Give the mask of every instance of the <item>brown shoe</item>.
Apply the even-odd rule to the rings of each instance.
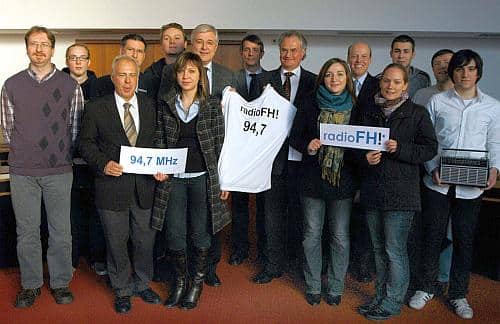
[[[15,307],[20,308],[25,308],[29,307],[33,305],[37,297],[41,294],[41,289],[39,288],[35,288],[37,289],[21,289],[18,293],[16,297]]]
[[[59,288],[51,289],[51,292],[57,304],[70,304],[73,300],[73,295],[71,291],[70,291],[68,287],[61,287],[63,288]]]

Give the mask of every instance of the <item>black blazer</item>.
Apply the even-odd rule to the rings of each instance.
[[[374,96],[379,90],[379,80],[368,73],[368,74],[364,81],[360,91],[357,98],[357,105],[361,111],[362,111],[370,107],[375,105]]]
[[[265,86],[269,83],[280,95],[285,96],[280,73],[281,68],[278,69],[262,73],[257,76],[255,84],[256,86],[250,89],[250,99],[254,99],[260,96]],[[313,73],[301,68],[301,73],[296,95],[293,104],[298,110],[301,109],[302,103],[304,101],[301,99],[311,93],[314,89],[316,79],[316,75]],[[272,175],[283,175],[288,159],[289,142],[287,138],[283,144],[275,159],[273,164]]]
[[[143,208],[152,208],[155,186],[155,181],[152,175],[139,175],[126,173],[118,177],[104,175],[104,169],[107,163],[111,160],[119,162],[120,152],[120,145],[129,146],[130,144],[124,130],[116,105],[114,94],[90,100],[85,106],[80,137],[80,143],[79,147],[81,155],[95,172],[95,204],[98,209],[105,209],[118,211],[128,209],[137,190],[139,205]],[[156,117],[156,108],[153,100],[142,94],[137,94],[140,123],[136,146],[154,148]]]

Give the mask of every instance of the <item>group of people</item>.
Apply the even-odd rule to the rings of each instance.
[[[354,268],[359,280],[371,280],[369,256],[372,244],[376,275],[374,299],[358,308],[358,312],[371,320],[383,320],[399,315],[410,285],[409,307],[420,309],[439,292],[438,275],[442,267],[449,278],[448,298],[458,317],[473,318],[473,312],[466,298],[471,270],[474,228],[477,222],[482,192],[495,186],[500,164],[500,102],[481,92],[477,85],[483,73],[483,59],[472,50],[439,50],[430,61],[437,83],[431,87],[429,75],[410,64],[415,55],[415,42],[410,36],[400,35],[391,42],[391,61],[377,77],[368,73],[372,55],[369,44],[356,42],[347,49],[347,59],[331,58],[324,63],[317,75],[301,67],[307,51],[307,39],[298,31],[283,32],[278,40],[280,64],[277,69],[265,72],[260,63],[265,51],[261,38],[250,34],[241,41],[240,51],[243,68],[236,73],[213,61],[219,42],[217,29],[202,23],[191,32],[191,51],[185,51],[189,39],[181,25],[173,23],[161,27],[160,40],[165,56],[140,73],[145,57],[146,41],[138,34],[126,34],[120,42],[120,55],[113,59],[111,75],[98,78],[89,70],[90,52],[84,44],[73,44],[66,50],[67,73],[61,72],[51,62],[55,46],[55,35],[45,27],[34,26],[24,35],[30,66],[7,80],[2,88],[0,114],[4,140],[11,145],[9,157],[12,202],[16,219],[21,286],[14,305],[27,308],[34,303],[43,285],[42,250],[40,242],[40,218],[42,197],[49,227],[48,263],[51,292],[58,304],[72,303],[74,297],[69,287],[73,269],[78,266],[78,218],[89,217],[90,261],[97,274],[108,274],[115,296],[115,310],[120,313],[130,312],[132,295],[154,305],[162,301],[150,287],[150,281],[170,271],[173,276],[165,306],[189,309],[197,307],[204,285],[221,286],[216,268],[221,259],[220,230],[232,220],[230,265],[237,266],[249,259],[249,193],[221,191],[217,165],[224,141],[225,129],[221,100],[224,88],[229,86],[248,102],[260,97],[268,83],[297,109],[290,133],[273,159],[270,189],[256,195],[256,226],[258,263],[263,267],[251,280],[264,285],[283,275],[287,268],[299,267],[305,280],[305,300],[312,306],[320,304],[323,291],[326,303],[333,306],[341,304],[352,246],[357,264]],[[442,148],[488,150],[490,167],[486,189],[441,183],[438,164]],[[119,159],[121,146],[152,148],[188,148],[185,173],[148,175],[125,173]],[[320,139],[320,124],[356,125],[390,128],[390,136],[381,152],[324,145]],[[442,242],[451,236],[453,248],[440,255]],[[418,245],[420,253],[408,256],[408,244]],[[350,233],[350,221],[357,221],[357,234]],[[326,287],[322,287],[322,271],[326,268]],[[230,198],[231,212],[226,202]]]

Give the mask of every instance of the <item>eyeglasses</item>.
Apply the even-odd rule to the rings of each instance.
[[[66,58],[70,61],[76,62],[77,61],[85,61],[89,60],[89,57],[87,56],[81,56],[71,55]]]
[[[28,46],[32,48],[36,48],[40,47],[45,50],[46,49],[50,48],[53,46],[49,43],[45,42],[41,43],[37,42],[30,42],[29,41]]]

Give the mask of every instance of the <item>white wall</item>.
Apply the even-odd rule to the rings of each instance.
[[[335,30],[380,31],[428,31],[451,32],[500,32],[498,24],[498,16],[500,12],[500,1],[496,0],[333,0],[248,0],[244,1],[232,0],[194,0],[172,1],[159,0],[141,1],[113,0],[24,0],[20,1],[0,0],[0,30],[26,29],[35,24],[45,25],[55,29],[154,28],[158,27],[168,21],[178,21],[183,23],[185,27],[190,29],[202,22],[212,23],[221,29],[269,29]]]
[[[463,38],[450,38],[446,39],[431,37],[416,37],[416,56],[413,65],[429,73],[434,81],[430,65],[430,59],[437,50],[444,48],[455,50],[466,48],[470,48],[478,52],[484,58],[484,66],[483,77],[479,84],[480,89],[500,100],[500,60],[497,56],[500,52],[500,44],[499,40]],[[345,59],[347,47],[355,41],[366,41],[372,46],[373,62],[370,68],[370,72],[375,75],[381,71],[390,62],[389,49],[393,37],[343,36],[307,35],[308,43],[307,56],[303,63],[303,67],[317,74],[324,61],[332,57],[339,57]],[[23,35],[0,34],[0,85],[11,75],[28,66],[28,60],[25,51]],[[275,69],[279,64],[279,55],[276,42],[277,33],[267,33],[261,35],[265,44],[265,54],[262,62],[265,69]],[[60,68],[65,66],[64,52],[67,46],[74,42],[75,36],[67,35],[58,35],[56,42],[56,48],[53,62]]]

